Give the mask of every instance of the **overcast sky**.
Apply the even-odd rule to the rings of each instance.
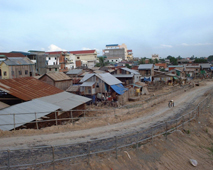
[[[150,58],[152,54],[159,54],[159,57],[166,58],[168,55],[186,57],[190,57],[193,55],[199,57],[213,55],[213,0],[119,0],[60,0],[56,1],[52,0],[0,0],[0,52],[18,51],[39,50],[51,51],[60,50],[67,50],[71,51],[75,50],[92,49],[96,49],[101,54],[106,44],[120,44],[125,43],[129,49],[132,49],[135,57],[146,57]]]

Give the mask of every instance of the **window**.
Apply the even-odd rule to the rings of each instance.
[[[53,62],[53,65],[55,65],[55,62]]]
[[[25,75],[28,75],[28,70],[25,70]]]
[[[51,71],[51,68],[49,68],[49,71]]]
[[[80,57],[77,57],[77,59],[80,59]]]
[[[57,60],[56,56],[55,59],[56,60]]]
[[[55,68],[55,71],[57,71],[57,68]]]
[[[14,71],[11,72],[12,76],[14,76]]]
[[[49,59],[50,61],[50,56]]]
[[[5,70],[4,72],[4,76],[7,76],[7,72]]]
[[[19,75],[22,75],[22,71],[19,71]]]

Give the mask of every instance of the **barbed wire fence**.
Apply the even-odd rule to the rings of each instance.
[[[169,134],[174,132],[180,129],[183,130],[186,123],[190,125],[190,122],[194,120],[198,121],[199,115],[204,113],[209,104],[212,99],[212,93],[207,96],[191,111],[182,115],[177,118],[172,119],[159,123],[148,128],[133,132],[129,134],[124,134],[119,136],[115,136],[110,138],[95,139],[87,142],[75,144],[62,145],[58,146],[41,146],[33,147],[25,149],[12,149],[4,150],[0,151],[0,169],[14,169],[26,167],[30,168],[39,169],[42,167],[52,167],[52,169],[56,169],[57,164],[68,164],[72,160],[79,159],[83,159],[89,164],[92,156],[96,156],[102,153],[112,153],[117,160],[119,150],[128,147],[132,147],[138,149],[140,145],[150,142],[152,142],[154,138],[164,135],[167,140]]]

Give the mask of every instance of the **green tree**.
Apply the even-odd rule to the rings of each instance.
[[[196,58],[194,61],[194,63],[208,63],[208,60],[207,60],[203,58]]]
[[[172,63],[174,65],[178,65],[177,59],[174,57],[170,56],[169,59],[171,64]]]
[[[178,56],[177,59],[180,60],[183,58],[180,56]]]
[[[151,59],[149,59],[149,63],[152,64],[153,62],[153,60]]]
[[[109,63],[104,61],[104,57],[99,57],[99,63],[98,63],[94,66],[98,67],[102,67],[107,65]]]
[[[213,55],[211,55],[206,59],[209,61],[213,61]]]
[[[130,69],[132,68],[129,64],[125,64],[126,67]]]
[[[154,61],[154,63],[159,63],[159,60],[156,58]]]
[[[139,64],[145,64],[145,60],[146,59],[142,58],[139,60]]]

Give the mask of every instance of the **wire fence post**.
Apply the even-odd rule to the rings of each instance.
[[[88,143],[88,147],[87,145],[88,149],[87,148],[88,151],[88,164],[90,164],[90,142],[86,142]]]
[[[52,146],[52,158],[53,162],[52,160],[53,166],[53,170],[55,170],[55,157],[54,146]]]
[[[166,128],[166,135],[165,136],[167,141],[167,122],[165,122]]]
[[[57,112],[55,110],[55,117],[56,127],[58,125],[57,118]]]
[[[182,129],[184,129],[184,116],[182,116]]]
[[[138,149],[139,141],[139,132],[137,130],[137,140],[136,145],[136,149]]]
[[[190,115],[191,115],[189,111],[189,120],[188,124],[190,127]]]
[[[199,105],[198,107],[198,111],[197,120],[199,116]]]
[[[153,145],[153,126],[151,126],[151,142]]]
[[[14,128],[15,131],[15,114],[13,114],[13,118]]]
[[[38,129],[38,125],[37,118],[37,113],[35,111],[35,115],[36,125],[37,130]]]
[[[73,116],[72,111],[72,110],[70,112],[71,117],[71,121],[74,126]]]
[[[115,136],[115,140],[116,148],[115,146],[116,154],[116,160],[118,155],[117,140],[117,136]]]
[[[8,164],[7,167],[8,165],[8,170],[10,169],[10,150],[7,150],[8,156]]]

